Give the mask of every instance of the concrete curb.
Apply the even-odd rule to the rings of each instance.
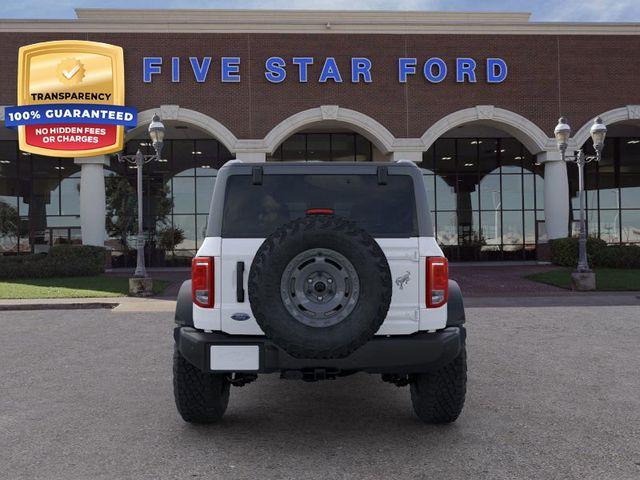
[[[23,311],[46,310],[68,310],[91,309],[114,309],[120,304],[115,302],[111,303],[105,302],[81,302],[79,303],[35,303],[27,304],[29,303],[9,304],[0,304],[0,311]]]

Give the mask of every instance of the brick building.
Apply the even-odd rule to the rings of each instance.
[[[156,111],[168,128],[162,161],[145,166],[145,221],[150,234],[149,262],[158,264],[169,255],[178,259],[191,257],[203,237],[216,170],[231,157],[253,161],[413,160],[424,170],[439,241],[453,260],[516,259],[535,258],[541,243],[572,234],[578,214],[576,166],[561,161],[552,133],[559,116],[566,116],[573,128],[570,148],[590,150],[589,126],[600,115],[609,129],[602,162],[587,167],[588,232],[611,243],[640,243],[640,23],[530,23],[528,13],[473,13],[189,10],[159,11],[79,9],[74,20],[0,20],[0,54],[4,62],[0,75],[0,105],[15,105],[18,47],[46,40],[81,39],[122,45],[125,57],[126,105],[138,108],[140,126],[127,134],[126,152],[149,148],[145,129]],[[104,243],[113,249],[116,265],[127,264],[120,241],[104,228],[110,183],[135,177],[135,171],[107,156],[76,160],[41,157],[20,152],[14,130],[0,128],[0,205],[6,213],[0,231],[0,252],[10,253],[46,250],[51,245],[65,242]],[[160,233],[171,227],[182,229],[185,239],[169,251],[155,256]],[[159,211],[158,195],[170,199],[169,208]]]

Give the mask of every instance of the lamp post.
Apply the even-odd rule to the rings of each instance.
[[[576,271],[572,276],[575,288],[582,290],[590,290],[595,289],[595,276],[589,267],[586,247],[587,239],[585,212],[586,206],[584,184],[584,166],[593,161],[600,162],[607,129],[600,117],[596,118],[590,130],[591,137],[596,155],[585,155],[582,149],[570,155],[566,153],[571,132],[571,128],[564,117],[561,117],[554,131],[557,144],[562,156],[562,160],[576,163],[578,170],[580,213],[579,226],[579,257]]]
[[[138,215],[138,229],[136,241],[137,257],[136,269],[134,275],[135,279],[147,278],[147,274],[145,266],[144,249],[143,218],[143,192],[142,173],[143,165],[151,161],[161,159],[161,154],[165,132],[165,128],[159,116],[155,114],[148,128],[148,132],[155,152],[153,155],[144,155],[139,148],[135,155],[123,155],[118,153],[117,157],[120,162],[126,162],[134,165],[137,170],[137,193]]]

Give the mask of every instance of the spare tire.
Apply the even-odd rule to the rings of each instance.
[[[280,227],[266,239],[258,250],[250,269],[248,287],[249,299],[254,316],[267,337],[290,354],[299,358],[338,358],[346,356],[372,338],[384,320],[389,308],[392,293],[391,274],[385,255],[375,240],[352,221],[334,215],[311,215],[295,220]]]

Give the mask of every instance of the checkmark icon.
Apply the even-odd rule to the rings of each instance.
[[[69,71],[65,70],[62,70],[62,72],[66,79],[70,79],[79,71],[80,67],[80,65],[76,65],[74,68]]]

